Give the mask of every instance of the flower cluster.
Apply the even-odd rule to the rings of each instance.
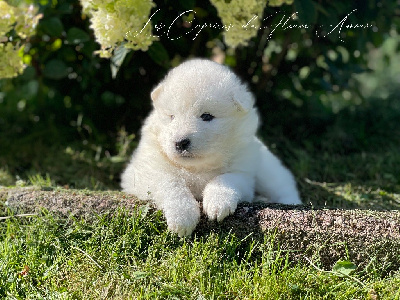
[[[24,68],[21,52],[23,52],[23,46],[15,46],[11,43],[0,43],[0,78],[11,78],[16,76],[22,72]]]
[[[13,7],[9,5],[4,1],[0,1],[0,38],[3,39],[2,37],[12,29],[12,26],[15,21],[14,11],[14,7]]]
[[[225,29],[224,34],[225,43],[230,47],[235,48],[240,45],[247,45],[249,39],[255,36],[260,26],[260,21],[266,2],[263,0],[234,0],[230,1],[220,0],[211,0],[211,3],[217,8],[218,14],[222,22]]]
[[[221,19],[225,30],[223,34],[225,42],[230,47],[235,48],[241,45],[247,45],[248,41],[257,34],[258,29],[260,28],[263,11],[266,5],[273,6],[280,6],[284,4],[292,4],[294,0],[273,0],[269,1],[263,0],[210,0],[213,5],[217,8],[218,14]]]
[[[42,15],[37,15],[37,8],[32,5],[16,7],[10,5],[3,0],[0,0],[0,78],[9,78],[14,77],[21,73],[22,73],[24,65],[22,60],[23,52],[23,41],[33,35],[34,35],[36,26]]]
[[[294,0],[269,0],[268,2],[268,6],[273,6],[277,7],[278,6],[282,6],[284,4],[290,5],[293,4]]]
[[[91,27],[94,31],[96,40],[101,46],[101,50],[96,52],[103,57],[110,57],[116,47],[123,44],[125,48],[136,50],[141,50],[146,51],[156,38],[152,34],[152,27],[149,21],[149,17],[151,9],[155,4],[150,0],[81,0],[81,4],[83,8],[83,12],[89,15],[91,19]]]

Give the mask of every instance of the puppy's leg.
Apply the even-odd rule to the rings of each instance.
[[[123,191],[134,194],[143,200],[148,199],[154,201],[158,209],[162,210],[167,221],[169,230],[176,233],[180,236],[185,236],[190,235],[198,223],[200,216],[200,210],[199,205],[188,188],[186,186],[184,180],[178,177],[171,176],[169,173],[160,171],[155,172],[145,164],[141,165],[140,161],[133,161],[122,175],[122,183]],[[134,166],[143,166],[141,169]]]
[[[172,179],[168,180],[169,179],[160,181],[158,186],[155,190],[154,199],[158,207],[163,210],[168,226],[169,230],[176,233],[180,236],[187,236],[192,233],[199,221],[200,217],[200,210],[198,202],[195,199],[191,192],[185,184],[183,180]]]
[[[262,195],[267,197],[269,202],[275,203],[290,204],[296,205],[302,203],[299,196],[294,178],[290,171],[285,167],[282,164],[279,159],[270,152],[266,146],[262,145],[260,149],[261,155],[259,168],[256,177],[256,191]]]
[[[238,203],[245,201],[252,201],[254,194],[254,179],[245,174],[235,173],[227,173],[216,177],[207,184],[203,192],[203,210],[211,220],[222,221],[227,216],[235,211]]]

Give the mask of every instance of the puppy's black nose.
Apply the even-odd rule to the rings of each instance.
[[[177,151],[177,152],[181,153],[189,148],[191,143],[189,139],[184,139],[180,141],[175,143],[175,147]]]

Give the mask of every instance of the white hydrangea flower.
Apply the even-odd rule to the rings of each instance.
[[[26,39],[33,35],[34,35],[37,24],[42,15],[37,15],[38,10],[34,5],[26,6],[22,5],[19,7],[12,6],[3,0],[0,0],[0,78],[9,78],[14,77],[21,73],[22,73],[24,67],[22,59],[23,59],[23,45]],[[14,29],[16,36],[12,31]]]
[[[284,4],[290,5],[293,4],[294,0],[270,0],[268,3],[269,6],[282,6]]]
[[[92,4],[92,0],[80,0],[80,3],[82,7],[82,12],[85,14],[90,14],[92,9],[94,9]]]
[[[247,45],[248,41],[257,34],[257,32],[260,26],[260,20],[262,16],[264,8],[266,5],[266,1],[262,0],[233,0],[229,1],[221,0],[211,0],[211,2],[217,9],[219,17],[220,17],[225,29],[223,34],[225,42],[229,47],[235,48],[240,45]]]
[[[0,38],[2,37],[12,29],[12,26],[15,21],[14,10],[14,8],[6,3],[5,1],[0,0]]]
[[[217,8],[218,14],[223,24],[224,28],[223,34],[225,43],[230,47],[235,48],[241,45],[245,46],[252,37],[256,36],[261,24],[264,9],[267,4],[270,6],[280,6],[284,4],[292,4],[294,0],[274,0],[270,1],[264,0],[210,0],[213,5]]]
[[[146,51],[156,38],[151,33],[152,28],[150,24],[146,24],[149,20],[150,11],[154,4],[151,0],[81,0],[81,4],[83,8],[83,12],[91,15],[91,27],[94,31],[96,40],[101,46],[101,50],[96,52],[103,57],[110,57],[114,49],[124,42],[124,47],[133,49]]]
[[[0,42],[0,78],[11,78],[16,76],[22,72],[24,68],[23,62],[22,60],[23,46],[15,46],[10,43],[5,44]]]
[[[97,42],[104,48],[111,48],[119,42],[123,41],[123,33],[121,33],[121,29],[125,25],[122,19],[118,18],[115,14],[110,14],[106,12],[108,11],[102,10],[98,10],[93,12],[91,19],[91,27],[94,31],[96,38]]]
[[[38,8],[32,5],[31,5],[27,7],[20,7],[16,8],[17,13],[16,18],[17,22],[15,26],[15,30],[19,36],[23,39],[27,39],[26,38],[35,34],[37,24],[42,17],[42,15],[41,14],[37,14],[38,10]]]

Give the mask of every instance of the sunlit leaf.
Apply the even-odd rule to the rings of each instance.
[[[356,269],[356,265],[353,263],[349,261],[339,261],[333,266],[332,271],[343,275],[349,275]]]
[[[114,50],[113,56],[111,57],[111,61],[110,68],[111,66],[112,77],[115,78],[126,56],[130,51],[130,49],[126,48],[124,45],[124,43],[122,44]]]

